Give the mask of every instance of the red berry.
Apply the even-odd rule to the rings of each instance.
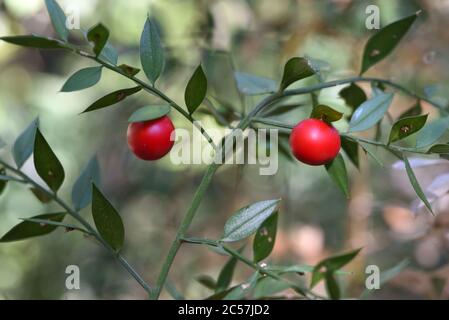
[[[290,145],[293,155],[300,161],[310,165],[322,165],[328,163],[336,157],[340,149],[340,137],[338,131],[330,124],[318,119],[307,119],[298,123],[293,129],[290,136]]]
[[[171,149],[174,143],[170,138],[171,134],[175,129],[172,122],[168,116],[164,116],[157,119],[141,122],[134,122],[129,124],[127,133],[128,145],[132,152],[139,158],[145,160],[156,160],[161,158],[167,154]]]

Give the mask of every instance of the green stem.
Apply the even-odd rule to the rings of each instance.
[[[97,241],[105,247],[105,248],[120,264],[142,287],[147,293],[151,295],[152,289],[145,281],[132,267],[125,258],[115,251],[97,232],[79,213],[68,206],[62,199],[58,197],[56,193],[49,191],[38,184],[31,178],[26,174],[18,169],[15,168],[0,159],[0,164],[10,171],[14,173],[24,180],[18,182],[28,183],[34,187],[47,195],[54,201],[58,204],[70,215],[82,225],[83,225],[88,232],[94,236]]]
[[[161,291],[164,286],[171,266],[182,243],[182,238],[184,238],[187,231],[203,198],[208,187],[211,182],[213,176],[219,167],[221,165],[213,163],[209,166],[206,172],[203,177],[201,182],[196,191],[191,204],[180,225],[177,231],[176,236],[170,248],[166,258],[164,262],[158,278],[156,287],[151,297],[153,299],[158,299],[160,295]]]

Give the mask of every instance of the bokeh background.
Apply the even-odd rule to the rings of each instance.
[[[396,81],[419,93],[426,92],[443,103],[447,102],[449,39],[449,0],[434,1],[268,0],[163,0],[158,1],[100,0],[59,0],[62,8],[76,8],[80,14],[81,28],[86,29],[100,21],[110,28],[112,45],[120,52],[119,62],[140,67],[138,45],[142,28],[148,12],[159,20],[168,57],[164,74],[158,82],[161,89],[181,104],[185,86],[195,67],[202,61],[209,79],[211,96],[240,112],[248,111],[259,98],[239,96],[232,75],[233,70],[248,72],[279,80],[284,62],[292,56],[307,56],[324,61],[324,76],[329,80],[357,75],[364,44],[373,31],[365,28],[365,10],[368,4],[379,5],[382,26],[419,10],[424,12],[393,54],[370,70],[367,74]],[[224,166],[217,174],[190,230],[191,235],[215,238],[220,237],[225,220],[236,210],[256,200],[282,198],[279,230],[274,251],[269,261],[278,264],[313,264],[332,254],[363,246],[361,254],[347,269],[355,274],[339,278],[346,297],[358,298],[364,290],[365,266],[376,263],[384,271],[407,259],[410,263],[402,272],[366,298],[416,299],[447,298],[449,294],[448,278],[449,210],[445,196],[449,188],[449,163],[443,159],[417,159],[412,162],[424,189],[435,194],[436,218],[420,208],[403,171],[389,155],[374,149],[384,167],[361,153],[361,170],[346,162],[350,172],[352,197],[348,201],[334,185],[323,168],[306,166],[281,156],[278,173],[274,176],[260,176],[256,165]],[[174,166],[167,157],[155,163],[139,161],[129,151],[126,144],[127,117],[139,106],[154,103],[158,100],[142,92],[113,107],[85,115],[79,115],[90,103],[109,92],[133,85],[128,81],[104,69],[100,83],[84,91],[72,93],[58,92],[68,76],[80,68],[90,66],[91,62],[66,52],[25,49],[0,42],[0,135],[11,147],[17,135],[38,115],[41,120],[41,129],[66,169],[66,178],[61,195],[69,201],[72,184],[91,156],[96,153],[101,164],[102,188],[123,217],[126,230],[126,238],[123,253],[147,281],[154,282],[171,241],[205,169],[202,165]],[[115,261],[92,241],[75,232],[58,230],[48,236],[20,242],[0,245],[0,299],[145,299],[145,293]],[[168,278],[188,298],[203,298],[213,293],[196,281],[201,275],[216,278],[226,258],[200,246],[183,245]],[[53,35],[43,0],[0,0],[0,36],[31,33]],[[0,200],[0,235],[19,222],[19,218],[57,210],[53,204],[42,205],[25,186],[9,183]],[[72,264],[81,268],[81,290],[67,291],[65,287],[65,267]],[[349,111],[338,95],[340,87],[321,90],[319,100],[341,111]],[[278,119],[293,124],[310,113],[310,96],[292,98],[292,102],[302,102],[308,105]],[[397,93],[389,113],[393,118],[414,104],[414,100]],[[252,271],[239,263],[234,282],[243,281]],[[190,128],[189,123],[172,111],[172,117],[177,127]],[[210,115],[198,113],[208,127],[219,127]],[[435,118],[439,115],[428,105],[423,103],[424,112]],[[24,169],[36,178],[32,163],[28,161]],[[0,152],[3,158],[12,160],[8,148]],[[382,124],[384,136],[391,125],[386,119]],[[73,31],[73,41],[81,40],[81,32]],[[314,83],[314,78],[295,84],[301,86]],[[371,96],[370,84],[362,84],[366,94]],[[343,120],[336,124],[343,131],[348,124]],[[91,215],[88,207],[81,214],[87,218]],[[249,244],[244,254],[252,255]],[[325,293],[320,285],[316,291]],[[171,297],[164,291],[162,298]]]

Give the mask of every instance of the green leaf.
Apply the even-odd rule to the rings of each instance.
[[[318,105],[313,108],[311,115],[312,118],[315,118],[320,119],[327,122],[332,122],[340,120],[342,118],[343,114],[337,111],[326,105]]]
[[[444,154],[448,154],[449,152],[449,144],[436,144],[429,148],[430,149],[426,152],[429,153]]]
[[[206,95],[207,89],[207,79],[200,64],[193,74],[188,83],[185,92],[185,102],[190,114],[194,112],[203,101]]]
[[[62,9],[55,0],[45,0],[45,3],[53,26],[56,32],[59,36],[59,37],[65,41],[67,41],[69,33],[69,31],[66,26],[66,16],[63,10]]]
[[[335,158],[329,163],[325,165],[326,170],[332,179],[340,189],[344,193],[347,198],[349,198],[349,192],[348,179],[347,172],[343,157],[339,153],[336,158]]]
[[[290,284],[284,281],[280,281],[280,280],[269,277],[264,277],[266,278],[261,278],[257,283],[254,290],[254,294],[253,294],[255,299],[266,298],[268,298],[280,292],[290,288],[291,286]]]
[[[49,145],[41,133],[39,129],[37,129],[35,138],[34,149],[34,163],[36,170],[40,177],[44,180],[51,190],[55,192],[59,189],[62,184],[64,180],[65,175],[64,170],[61,164]]]
[[[229,286],[231,284],[236,265],[238,261],[237,257],[232,256],[227,262],[224,266],[220,273],[216,282],[215,291],[217,293],[221,291],[226,290]],[[242,252],[243,248],[241,248],[238,252]]]
[[[75,230],[80,231],[86,234],[91,234],[90,232],[86,230],[73,225],[68,224],[57,221],[45,219],[33,218],[22,218],[21,220],[37,224],[44,225],[48,225],[58,227],[62,227],[66,229],[66,232]]]
[[[121,218],[117,211],[95,185],[96,184],[92,184],[92,215],[97,229],[101,236],[117,253],[123,245],[124,239],[124,226]]]
[[[302,79],[306,78],[315,74],[314,70],[309,63],[307,59],[300,57],[294,57],[287,61],[285,65],[282,79],[279,90],[281,92],[287,88],[291,84]]]
[[[349,125],[349,132],[354,132],[363,131],[368,129],[372,127],[383,118],[383,117],[391,103],[393,98],[393,93],[384,93],[378,95],[371,99],[366,101],[359,106],[355,111],[351,118]]]
[[[390,54],[409,29],[417,17],[418,13],[412,15],[392,23],[379,30],[370,38],[365,46],[362,61],[362,65],[360,74],[362,74],[374,65]]]
[[[267,200],[254,203],[239,210],[230,218],[229,218],[224,227],[224,233],[220,241],[227,242],[232,242],[241,240],[249,236],[255,232],[266,219],[276,212],[280,199],[276,199],[274,200]]]
[[[0,195],[2,194],[6,187],[8,180],[6,180],[0,179]],[[0,168],[0,177],[6,175],[6,170],[4,168]]]
[[[115,104],[125,99],[125,98],[138,92],[143,88],[139,86],[136,86],[136,87],[125,89],[118,90],[111,93],[99,99],[92,104],[85,110],[82,113],[90,112],[96,110],[104,108]]]
[[[130,66],[125,64],[121,64],[121,65],[117,67],[123,71],[126,75],[131,77],[134,76],[140,72],[140,69],[136,68]]]
[[[428,115],[412,116],[400,119],[394,123],[391,130],[389,135],[388,144],[405,138],[412,134],[417,132],[425,125]]]
[[[332,272],[326,272],[325,275],[325,280],[326,290],[328,294],[329,297],[334,300],[339,300],[340,298],[340,289],[336,280]]]
[[[403,154],[402,156],[405,166],[407,174],[411,184],[417,195],[422,201],[430,212],[434,215],[431,205],[428,200],[421,187],[415,175],[407,157]]]
[[[260,95],[264,94],[273,93],[277,91],[277,85],[274,80],[242,72],[235,72],[234,75],[239,91],[244,94],[251,95]]]
[[[161,42],[160,37],[156,23],[148,18],[147,19],[143,31],[141,35],[140,44],[140,56],[141,62],[144,72],[153,85],[154,85],[156,81],[162,72],[164,64],[164,51]]]
[[[424,126],[424,128],[418,133],[417,138],[416,148],[420,149],[421,148],[426,147],[434,143],[443,136],[449,127],[449,117],[445,117],[433,121]]]
[[[151,105],[149,106],[145,106],[137,110],[132,114],[128,120],[128,122],[132,123],[133,122],[140,122],[157,119],[162,117],[166,115],[170,112],[170,105]]]
[[[270,108],[265,109],[261,112],[265,117],[272,116],[280,115],[291,111],[300,107],[304,106],[304,104],[302,103],[291,103],[293,104],[288,104],[276,105]]]
[[[114,65],[116,65],[118,61],[118,53],[114,47],[108,42],[107,42],[103,48],[100,54],[100,58],[101,60],[105,60],[109,62]]]
[[[94,26],[88,31],[87,36],[88,41],[90,41],[94,43],[94,48],[93,50],[96,56],[98,57],[102,51],[106,44],[109,37],[109,31],[102,23],[98,23],[98,24]]]
[[[409,109],[403,112],[399,117],[399,119],[412,116],[417,116],[421,114],[422,112],[422,107],[419,100],[418,100],[414,106],[413,106]]]
[[[336,273],[340,269],[354,259],[358,254],[362,250],[360,248],[344,254],[343,254],[330,257],[323,260],[317,264],[314,268],[312,276],[311,287],[312,288],[322,279],[324,275],[322,269],[324,268],[326,272]]]
[[[0,39],[6,42],[24,47],[28,47],[42,49],[63,49],[64,47],[60,42],[54,39],[49,38],[40,36],[32,35],[20,35],[18,36],[10,36],[0,37]]]
[[[341,146],[350,160],[354,165],[357,168],[359,168],[359,152],[358,143],[347,138],[343,136],[341,136]]]
[[[346,104],[354,110],[358,108],[361,104],[367,100],[367,97],[365,93],[362,88],[360,88],[357,84],[353,83],[350,84],[350,85],[342,89],[339,93],[340,97],[344,100]]]
[[[32,187],[30,190],[37,199],[42,203],[48,203],[52,201],[52,197],[47,193],[43,191],[40,189]]]
[[[13,146],[13,156],[18,168],[20,169],[33,152],[35,139],[36,131],[39,125],[39,120],[37,117],[20,135],[16,140]]]
[[[0,239],[0,243],[17,241],[27,239],[33,237],[45,235],[50,233],[56,229],[57,227],[53,225],[42,225],[32,222],[24,221],[14,227],[9,231]],[[64,219],[65,213],[53,213],[49,214],[44,214],[32,217],[36,219],[48,220],[60,222]]]
[[[90,67],[82,69],[76,72],[71,76],[69,78],[65,83],[61,89],[61,92],[69,92],[81,90],[88,88],[96,84],[100,80],[102,71],[102,66],[97,66],[95,67]]]
[[[100,168],[97,157],[95,156],[90,159],[90,160],[86,166],[82,171],[80,175],[74,184],[72,190],[71,194],[72,202],[76,211],[78,211],[86,207],[91,202],[92,198],[92,181],[96,185],[100,185]]]
[[[380,167],[384,167],[384,165],[380,158],[378,156],[375,151],[377,149],[376,147],[369,144],[363,143],[364,142],[359,142],[359,144],[362,148],[362,150],[372,158]]]
[[[257,263],[269,256],[274,246],[276,238],[277,229],[278,211],[264,221],[257,231],[255,237],[253,241],[253,248],[254,256],[253,261]]]
[[[205,287],[211,290],[215,290],[216,284],[215,280],[211,277],[206,275],[201,275],[197,277],[196,280]]]
[[[236,286],[232,288],[224,295],[222,299],[225,300],[241,300],[245,298],[248,294],[248,293],[252,291],[256,285],[257,281],[259,277],[259,273],[255,271],[251,276],[246,282]]]

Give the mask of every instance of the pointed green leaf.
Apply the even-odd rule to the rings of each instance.
[[[425,125],[428,115],[424,115],[412,116],[400,119],[394,123],[391,130],[389,135],[388,144],[405,138],[414,133],[418,132]]]
[[[264,221],[257,231],[253,241],[253,251],[254,255],[253,262],[257,263],[269,256],[274,246],[276,238],[277,229],[278,211]]]
[[[125,99],[125,98],[138,92],[143,88],[139,86],[136,86],[136,87],[125,89],[118,90],[111,93],[99,99],[92,104],[85,110],[82,113],[90,112],[96,110],[104,108],[115,104]]]
[[[117,67],[119,68],[127,75],[131,77],[134,76],[140,72],[140,69],[136,68],[130,66],[125,64],[121,64],[121,65]]]
[[[229,286],[231,284],[235,268],[238,261],[238,259],[234,256],[232,256],[227,262],[224,266],[220,272],[220,273],[216,282],[215,291],[217,293],[221,291],[226,290]],[[242,248],[238,251],[241,252],[243,248]]]
[[[258,279],[259,279],[259,273],[255,271],[246,282],[236,286],[232,288],[224,295],[222,299],[225,300],[241,300],[245,298],[255,287]]]
[[[285,65],[282,79],[279,90],[281,92],[287,88],[290,85],[295,82],[313,75],[316,74],[314,70],[311,66],[308,60],[302,57],[294,57],[287,61]]]
[[[86,207],[91,202],[92,190],[92,181],[96,185],[100,185],[100,168],[97,157],[95,156],[90,159],[90,160],[86,166],[82,171],[80,175],[74,184],[71,192],[72,202],[76,211],[78,211]]]
[[[442,137],[446,133],[449,126],[449,117],[445,117],[433,121],[424,126],[424,128],[418,133],[417,138],[416,148],[420,149],[421,148],[426,147],[434,143]]]
[[[254,299],[269,298],[274,295],[280,292],[290,288],[292,286],[287,282],[276,279],[269,277],[264,277],[266,278],[261,278],[257,283],[254,290]]]
[[[359,152],[358,143],[351,140],[343,136],[341,136],[341,146],[350,160],[354,165],[357,168],[359,168]]]
[[[98,24],[94,26],[88,31],[87,36],[88,41],[90,41],[94,43],[94,48],[93,50],[96,56],[98,57],[102,51],[106,44],[109,37],[109,30],[101,23]]]
[[[116,49],[108,42],[107,42],[103,48],[100,54],[99,58],[102,60],[104,60],[114,65],[116,65],[118,61],[118,53]]]
[[[332,122],[340,120],[342,118],[343,114],[337,111],[326,105],[318,105],[313,108],[311,115],[311,118],[315,118],[320,119],[327,122]]]
[[[383,118],[383,117],[391,103],[393,98],[393,94],[389,93],[383,93],[385,94],[380,94],[371,99],[366,101],[359,106],[355,111],[352,116],[349,125],[349,132],[353,132],[364,131],[372,127]]]
[[[67,232],[75,230],[79,231],[86,234],[91,235],[91,233],[90,232],[86,230],[73,225],[68,224],[61,222],[53,220],[44,219],[36,218],[22,218],[21,220],[28,222],[39,224],[42,225],[40,226],[46,225],[65,228],[66,233]]]
[[[448,154],[449,152],[449,144],[436,144],[429,148],[430,149],[426,152],[429,153],[444,154]]]
[[[66,26],[66,16],[63,10],[62,9],[55,0],[45,0],[45,3],[53,26],[56,32],[59,36],[59,37],[65,41],[67,41],[69,33],[69,31]]]
[[[112,248],[118,252],[123,245],[124,239],[124,228],[122,220],[119,214],[106,198],[94,184],[92,184],[92,215],[97,229],[101,236]]]
[[[362,88],[360,88],[357,84],[353,83],[350,84],[350,85],[342,89],[339,93],[340,97],[344,100],[346,104],[354,110],[358,108],[361,104],[367,100],[367,97],[365,93]]]
[[[164,64],[164,50],[163,50],[157,25],[153,20],[147,18],[144,27],[143,31],[141,35],[140,44],[140,56],[141,62],[144,72],[153,85],[154,85],[156,81],[162,72]]]
[[[374,65],[390,54],[409,29],[417,17],[418,13],[412,15],[392,23],[379,30],[370,38],[365,46],[365,49],[363,54],[362,65],[360,74],[362,74]]]
[[[411,184],[417,195],[422,201],[430,212],[434,215],[431,205],[428,200],[421,187],[415,175],[407,157],[404,154],[402,155],[406,170],[408,176]]]
[[[0,39],[6,42],[24,47],[28,47],[42,49],[63,49],[64,47],[60,42],[54,39],[49,38],[40,36],[32,35],[20,35],[18,36],[10,36],[0,37]]]
[[[197,277],[196,280],[205,287],[211,290],[215,290],[216,284],[215,280],[211,277],[206,275],[201,275]]]
[[[194,112],[203,101],[206,95],[207,89],[207,79],[200,64],[193,74],[188,83],[185,92],[185,102],[190,114]]]
[[[244,94],[251,95],[260,95],[264,94],[273,93],[277,91],[277,85],[274,80],[242,72],[235,72],[234,75],[239,91]]]
[[[9,231],[0,239],[0,243],[17,241],[27,239],[33,237],[45,235],[50,233],[56,229],[57,227],[53,225],[44,225],[38,224],[34,222],[24,221],[14,227]],[[32,217],[36,219],[48,220],[60,222],[64,219],[65,213],[54,213],[50,214],[44,214]]]
[[[343,157],[339,153],[336,158],[335,158],[329,163],[325,165],[326,170],[332,179],[340,189],[344,193],[347,198],[349,198],[349,192],[348,179],[347,172]]]
[[[44,180],[51,190],[55,192],[59,189],[62,184],[64,180],[65,175],[64,170],[61,164],[49,145],[41,133],[39,129],[37,129],[35,138],[34,149],[34,163],[36,170],[40,177]]]
[[[162,117],[166,115],[170,112],[170,106],[168,105],[149,105],[151,106],[146,106],[141,108],[137,110],[132,114],[128,120],[128,122],[132,123],[133,122],[140,122],[157,119]]]
[[[37,199],[42,203],[48,203],[52,201],[52,197],[47,193],[40,189],[32,187],[30,190]]]
[[[260,201],[252,204],[237,211],[226,223],[224,229],[224,233],[220,241],[227,242],[232,242],[241,240],[251,235],[259,228],[262,223],[276,211],[280,200],[276,199],[274,200],[270,200]]]
[[[326,290],[328,294],[329,297],[334,300],[339,300],[340,298],[340,289],[338,284],[332,272],[326,272],[325,275],[325,280]]]
[[[20,135],[16,140],[13,146],[13,156],[18,168],[21,168],[27,159],[29,158],[33,151],[36,132],[39,124],[39,120],[37,117]]]
[[[101,65],[96,67],[90,67],[82,69],[76,72],[71,76],[69,78],[65,83],[61,89],[61,92],[69,92],[86,89],[96,84],[100,80],[102,71]]]

